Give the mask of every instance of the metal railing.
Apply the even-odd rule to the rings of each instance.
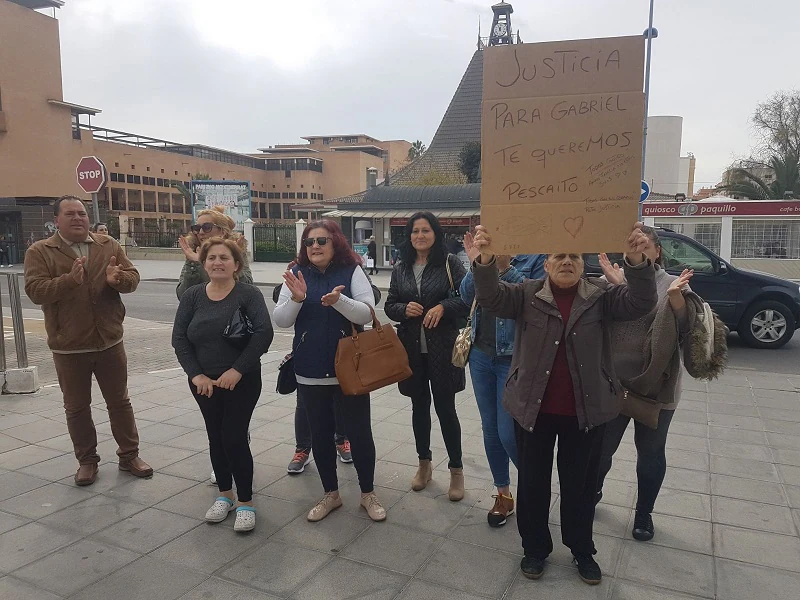
[[[173,232],[147,231],[135,231],[128,234],[128,245],[141,247],[164,248],[175,248],[179,247],[179,238],[184,234]]]

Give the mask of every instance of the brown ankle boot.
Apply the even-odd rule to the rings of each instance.
[[[412,488],[415,491],[423,491],[432,478],[432,464],[430,459],[420,459],[418,470],[411,482]]]
[[[448,496],[451,501],[459,501],[463,499],[465,494],[465,486],[463,468],[450,468],[451,475],[449,491],[448,492]]]

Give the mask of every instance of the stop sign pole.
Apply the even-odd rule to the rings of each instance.
[[[106,181],[106,169],[104,164],[97,156],[89,156],[81,158],[76,168],[76,175],[78,184],[83,190],[83,191],[92,195],[92,202],[94,222],[96,224],[100,220],[98,199],[97,194],[105,185]]]

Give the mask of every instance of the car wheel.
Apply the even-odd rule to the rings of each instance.
[[[738,328],[738,332],[748,345],[755,348],[768,349],[780,348],[786,344],[793,336],[795,329],[795,319],[790,309],[783,303],[776,301],[761,301],[755,303],[748,308],[743,317]]]

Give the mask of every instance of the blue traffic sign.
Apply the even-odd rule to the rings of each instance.
[[[646,201],[650,194],[650,186],[646,181],[642,180],[641,185],[641,190],[640,203]]]

